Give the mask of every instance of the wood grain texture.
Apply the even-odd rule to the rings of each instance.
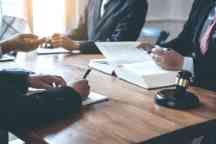
[[[154,90],[148,91],[125,82],[118,79],[93,70],[88,78],[92,91],[109,96],[110,100],[107,102],[88,107],[83,108],[81,114],[78,116],[58,122],[54,124],[47,125],[47,127],[39,129],[29,130],[16,132],[17,135],[30,143],[45,144],[124,144],[135,143],[151,139],[160,135],[175,131],[179,129],[198,124],[216,118],[216,93],[198,88],[191,88],[191,91],[198,95],[201,99],[202,105],[198,108],[187,111],[179,111],[165,108],[159,106],[154,103],[154,96],[158,90]],[[24,54],[19,54],[17,61],[18,64],[31,70],[40,73],[44,73],[57,74],[62,76],[69,82],[79,80],[87,68],[89,60],[95,58],[103,58],[99,55],[60,55],[38,56],[31,54],[26,55]]]

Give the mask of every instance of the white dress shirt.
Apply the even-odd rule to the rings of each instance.
[[[101,11],[100,12],[100,16],[103,17],[105,13],[105,5],[111,0],[102,0]]]
[[[193,76],[194,74],[194,67],[193,58],[191,57],[184,57],[184,59],[183,68],[181,69],[188,71],[192,73]]]

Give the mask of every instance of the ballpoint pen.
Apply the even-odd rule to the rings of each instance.
[[[90,73],[92,69],[89,68],[85,73],[82,78],[84,79],[88,78],[87,77]]]

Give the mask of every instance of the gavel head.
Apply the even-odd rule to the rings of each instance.
[[[194,108],[200,105],[200,103],[199,98],[192,93],[187,91],[187,88],[190,86],[191,82],[192,75],[190,72],[186,71],[182,71],[178,73],[177,78],[176,85],[176,89],[166,89],[159,91],[155,97],[155,101],[158,105],[163,106],[170,108],[178,109],[182,110],[183,109],[187,109]]]
[[[192,74],[188,71],[180,71],[177,76],[176,79],[176,91],[177,95],[181,95],[185,93],[186,89],[190,86],[192,77]]]

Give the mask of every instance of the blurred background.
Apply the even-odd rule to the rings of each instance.
[[[73,28],[75,28],[78,24],[79,18],[83,13],[85,7],[88,1],[89,0],[1,0],[1,11],[3,15],[16,16],[25,19],[28,24],[31,31],[39,35],[44,36],[52,34],[55,32],[64,32],[68,31]],[[171,33],[171,38],[178,34],[181,29],[183,24],[187,18],[190,9],[192,4],[193,0],[148,0],[149,6],[149,10],[147,18],[146,26],[153,26],[158,27]]]

